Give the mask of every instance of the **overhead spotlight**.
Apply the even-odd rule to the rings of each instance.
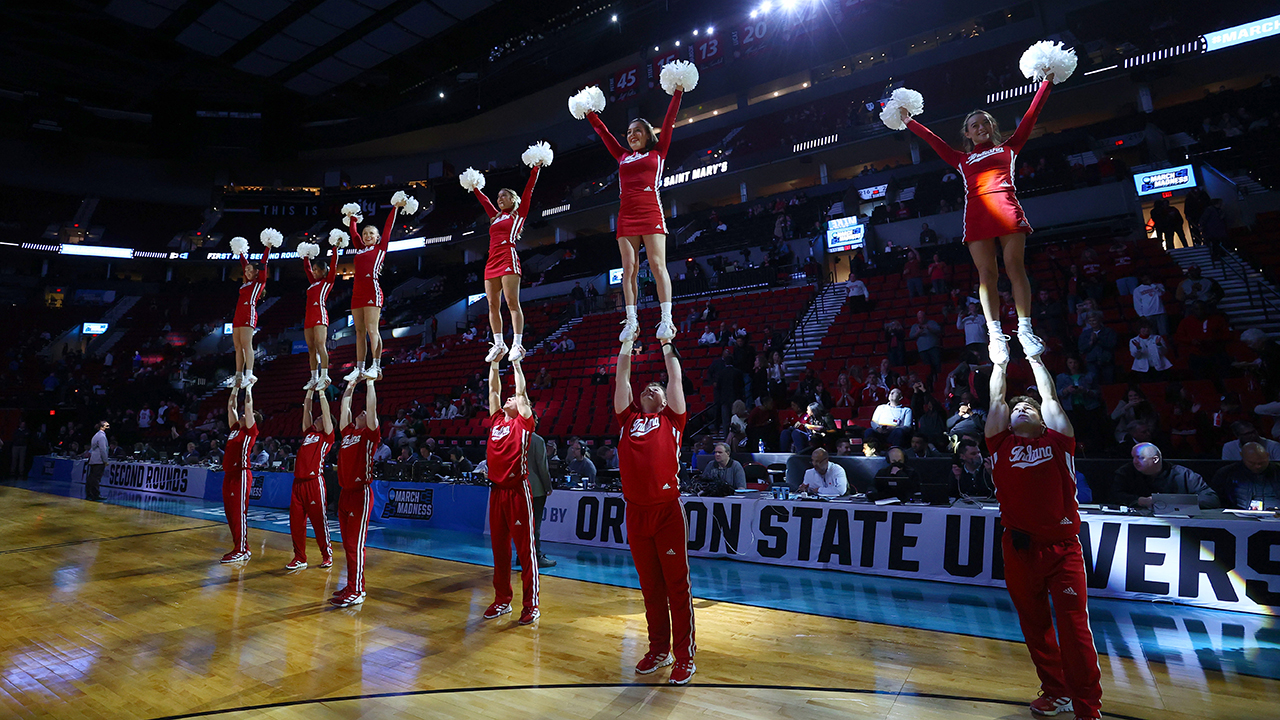
[[[698,36],[699,32],[697,29],[694,29],[692,33],[695,37]]]
[[[439,98],[444,99],[445,97],[445,93],[443,92],[439,92],[438,94]]]
[[[706,29],[706,35],[710,35],[714,33],[714,26],[711,26]]]
[[[611,17],[611,22],[612,22],[616,23],[618,20],[618,16],[614,13]]]
[[[655,46],[654,48],[654,52],[658,52],[659,50],[659,46]]]
[[[771,12],[772,8],[772,4],[770,0],[766,0],[760,5],[760,10],[765,13]]]
[[[680,45],[680,41],[678,40],[674,42],[675,47],[679,47]]]
[[[795,9],[796,5],[796,0],[781,0],[780,5],[782,9],[789,12]]]
[[[758,16],[759,12],[758,10],[752,10],[749,15],[750,19],[754,19]]]

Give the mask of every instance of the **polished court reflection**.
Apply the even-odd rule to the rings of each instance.
[[[642,606],[627,553],[566,545],[548,547],[561,564],[543,576],[543,619],[532,629],[478,618],[490,599],[487,538],[458,533],[423,535],[385,528],[371,533],[369,557],[370,602],[358,608],[336,611],[322,601],[342,582],[342,568],[286,572],[290,541],[280,513],[257,513],[252,536],[254,559],[241,569],[216,563],[228,538],[218,509],[206,503],[122,494],[106,505],[87,504],[52,485],[33,490],[0,485],[0,559],[12,581],[0,590],[5,613],[0,628],[0,716],[152,718],[256,707],[254,717],[376,716],[611,717],[671,716],[744,717],[1024,717],[1036,684],[1004,592],[989,589],[711,560],[693,560],[699,638],[698,673],[691,688],[636,686],[666,677],[636,677],[631,669],[645,649]],[[1280,633],[1271,617],[1111,600],[1090,602],[1103,663],[1105,712],[1130,717],[1272,717],[1280,694]]]

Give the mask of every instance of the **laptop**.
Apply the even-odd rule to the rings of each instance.
[[[1194,494],[1169,494],[1155,493],[1151,496],[1152,500],[1151,509],[1154,517],[1191,517],[1199,514],[1198,496]]]
[[[924,501],[930,505],[939,506],[951,506],[950,488],[947,484],[941,483],[923,483],[920,488]]]
[[[909,501],[919,489],[916,481],[908,473],[898,476],[878,475],[875,479],[874,498],[869,494],[869,499],[884,499],[894,496],[903,502]]]

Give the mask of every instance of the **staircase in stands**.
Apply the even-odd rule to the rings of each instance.
[[[532,347],[527,349],[526,356],[531,356],[536,354],[545,347],[549,347],[559,341],[560,338],[582,322],[582,317],[573,317],[567,321],[542,340]]]
[[[796,329],[793,341],[788,346],[784,354],[783,363],[789,377],[794,377],[806,367],[825,337],[832,322],[839,313],[848,298],[849,282],[840,282],[827,284],[811,303]]]
[[[1230,320],[1232,326],[1239,330],[1253,327],[1260,328],[1270,336],[1280,336],[1280,292],[1260,273],[1235,254],[1224,249],[1217,265],[1212,261],[1209,248],[1203,245],[1170,250],[1169,254],[1184,271],[1194,264],[1201,269],[1202,276],[1217,281],[1226,294],[1217,306]]]

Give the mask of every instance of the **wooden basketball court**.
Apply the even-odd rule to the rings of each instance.
[[[215,717],[220,718],[615,718],[1026,718],[1038,683],[1021,643],[873,624],[697,599],[698,671],[689,687],[666,686],[666,671],[638,677],[632,669],[646,649],[642,601],[638,590],[542,575],[542,618],[531,628],[515,625],[516,613],[488,622],[479,617],[492,598],[488,568],[374,549],[367,551],[368,602],[339,610],[324,602],[344,577],[339,547],[334,568],[285,571],[291,552],[288,534],[250,530],[253,559],[241,568],[216,562],[229,544],[223,524],[0,486],[0,556],[8,581],[0,590],[0,717],[111,718]],[[1110,718],[1276,718],[1280,682],[1190,666],[1102,656],[1104,712]]]

